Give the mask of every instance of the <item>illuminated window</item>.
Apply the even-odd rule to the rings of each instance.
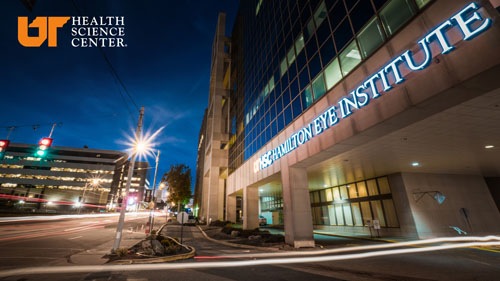
[[[384,28],[388,35],[392,35],[410,19],[415,13],[412,7],[413,7],[409,0],[393,0],[385,6],[380,13],[380,17],[384,26]]]
[[[324,2],[321,2],[320,6],[318,8],[314,14],[314,20],[316,24],[317,27],[320,26],[320,25],[326,17],[327,12],[326,9]]]
[[[305,103],[306,107],[308,107],[312,104],[313,100],[311,86],[309,86],[305,89],[304,94]]]
[[[284,58],[281,63],[280,65],[280,69],[281,75],[282,77],[286,72],[288,68],[286,58]]]
[[[360,47],[361,53],[365,58],[369,55],[378,47],[383,43],[382,31],[377,21],[377,18],[373,18],[371,22],[365,27],[360,32],[357,37]]]
[[[343,76],[344,75],[346,75],[353,69],[361,62],[361,57],[358,49],[355,40],[353,40],[340,55],[340,62],[342,69]]]
[[[288,63],[289,67],[293,62],[295,59],[295,54],[293,46],[292,45],[292,49],[291,47],[287,54]]]
[[[419,9],[421,9],[427,5],[427,4],[431,2],[431,0],[417,0],[415,1]]]
[[[295,45],[297,56],[303,49],[305,44],[304,43],[304,38],[302,34],[303,33],[301,33],[295,43]]]
[[[326,91],[324,79],[323,74],[322,72],[313,82],[312,85],[313,90],[314,100],[316,100],[322,96]]]
[[[341,74],[339,63],[337,58],[335,58],[326,68],[324,72],[326,80],[326,87],[328,90],[330,89],[337,83],[342,79],[342,72]]]

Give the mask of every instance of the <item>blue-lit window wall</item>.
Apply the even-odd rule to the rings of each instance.
[[[244,85],[244,151],[244,161],[250,157],[300,115],[305,110],[353,70],[432,1],[426,0],[303,0],[294,1],[282,0],[262,0],[257,16],[255,11],[258,0],[241,1],[239,16],[244,18],[243,47],[243,68],[241,81]]]

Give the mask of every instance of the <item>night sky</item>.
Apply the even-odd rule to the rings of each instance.
[[[139,113],[127,97],[126,104],[119,92],[125,94],[123,88],[118,86],[98,48],[72,48],[71,43],[71,19],[58,33],[58,47],[49,48],[46,42],[39,48],[22,47],[17,40],[17,16],[29,16],[29,23],[37,16],[78,16],[77,10],[69,0],[37,0],[32,13],[18,0],[0,1],[0,82],[1,104],[0,139],[6,138],[8,130],[4,127],[37,124],[44,125],[35,130],[30,126],[16,128],[9,139],[13,142],[33,144],[50,133],[50,123],[63,123],[54,130],[54,146],[84,147],[125,151],[127,147],[122,143],[128,134],[132,136]],[[209,78],[212,40],[214,35],[218,12],[224,10],[227,14],[227,29],[231,29],[237,12],[238,0],[132,1],[75,0],[76,5],[84,16],[125,16],[126,48],[103,48],[106,54],[137,104],[145,106],[144,130],[154,131],[166,125],[158,139],[161,154],[158,180],[171,164],[185,163],[191,167],[193,183],[195,178],[198,136],[204,111],[208,102]],[[150,156],[149,162],[154,167],[154,159]]]

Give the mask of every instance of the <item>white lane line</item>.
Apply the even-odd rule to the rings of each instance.
[[[78,237],[68,238],[68,240],[70,240],[77,239],[82,237],[84,236],[76,236]]]

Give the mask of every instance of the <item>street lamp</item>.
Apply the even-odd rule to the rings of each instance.
[[[154,152],[152,152],[153,154],[156,158],[156,162],[154,178],[153,183],[152,197],[153,205],[152,203],[153,207],[151,209],[150,207],[149,221],[148,219],[149,227],[149,232],[150,234],[153,228],[154,218],[155,199],[156,183],[156,182],[158,167],[160,152],[160,150],[159,149],[156,155]],[[161,188],[161,185],[164,183],[161,183],[160,186]]]
[[[94,178],[93,178],[85,184],[82,196],[82,202],[77,202],[80,204],[77,204],[78,208],[78,214],[80,214],[81,210],[81,206],[85,204],[85,195],[87,188],[89,184],[93,186],[93,188],[98,187],[101,180],[100,178],[96,177]]]

